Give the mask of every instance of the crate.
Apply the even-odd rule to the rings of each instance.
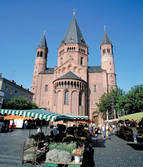
[[[58,167],[58,164],[51,163],[47,163],[46,162],[45,167]]]
[[[68,167],[80,167],[82,165],[78,164],[69,164]]]

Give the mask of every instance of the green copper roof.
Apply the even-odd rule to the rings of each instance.
[[[87,46],[86,45],[84,38],[82,34],[75,18],[75,17],[74,15],[71,23],[62,41],[60,45],[66,44],[69,43],[77,43],[83,45]]]
[[[102,42],[101,44],[112,44],[106,32],[106,30],[104,30],[104,32]]]
[[[38,44],[38,48],[42,48],[47,49],[48,48],[47,45],[46,38],[44,34],[42,38],[42,39],[39,45]]]
[[[38,74],[54,74],[54,68],[48,68],[44,71],[42,71]]]
[[[89,65],[88,70],[89,73],[102,72],[107,70],[102,69],[101,66],[90,66]]]
[[[56,80],[67,79],[72,79],[84,81],[79,77],[75,75],[75,74],[70,71],[69,72],[62,76],[56,79]]]

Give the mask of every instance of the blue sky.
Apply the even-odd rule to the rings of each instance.
[[[46,37],[49,50],[47,67],[55,67],[57,64],[57,50],[64,35],[68,28],[73,16],[73,9],[76,9],[76,18],[85,40],[89,47],[89,59],[88,66],[97,66],[101,65],[100,52],[100,45],[103,37],[104,25],[106,25],[107,34],[112,42],[114,51],[115,71],[116,69],[117,83],[118,87],[127,92],[135,85],[143,84],[143,39],[143,1],[141,0],[88,0],[35,0],[6,0],[0,2],[0,72],[4,78],[11,80],[15,80],[17,84],[21,84],[26,88],[30,88],[31,86],[33,72],[36,53],[36,49],[41,40],[44,31],[46,31]]]

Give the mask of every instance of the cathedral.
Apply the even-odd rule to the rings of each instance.
[[[83,115],[87,115],[97,123],[101,123],[102,119],[100,114],[98,114],[98,108],[96,104],[99,100],[102,94],[106,93],[112,89],[116,88],[116,77],[114,61],[113,50],[113,46],[109,38],[105,29],[104,28],[103,38],[100,46],[101,54],[101,66],[88,66],[88,46],[83,36],[75,17],[75,13],[73,13],[73,17],[71,23],[64,36],[58,48],[57,65],[53,68],[47,68],[47,62],[48,48],[46,40],[45,34],[44,34],[40,43],[37,48],[33,75],[32,80],[31,92],[34,93],[33,100],[39,107],[54,112],[61,114]]]

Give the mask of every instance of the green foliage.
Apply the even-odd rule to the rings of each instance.
[[[143,85],[137,85],[133,87],[132,87],[130,91],[125,94],[126,93],[122,90],[118,88],[116,89],[114,89],[107,93],[102,95],[97,105],[100,113],[101,111],[104,115],[108,109],[109,114],[111,114],[114,107],[114,110],[115,108],[117,114],[121,113],[122,110],[126,111],[130,114],[138,112],[143,112]]]
[[[126,94],[125,105],[125,110],[129,111],[127,112],[131,114],[131,113],[142,112],[143,110],[143,85],[137,85],[133,87],[132,87],[130,91]]]
[[[10,101],[9,101],[4,104],[3,108],[12,109],[35,109],[39,107],[35,104],[35,103],[30,101],[26,98],[21,96],[17,97],[12,98]]]
[[[102,95],[99,101],[99,103],[97,103],[97,105],[100,113],[101,111],[104,115],[108,109],[108,113],[111,114],[114,108],[117,112],[118,113],[119,113],[123,107],[124,105],[123,100],[125,96],[125,92],[122,90],[118,88],[117,89],[113,89],[109,92]]]

